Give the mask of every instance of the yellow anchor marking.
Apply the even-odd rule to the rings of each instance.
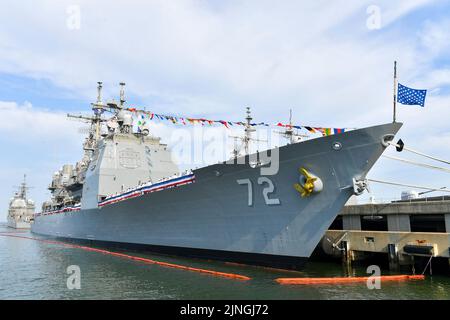
[[[300,193],[302,197],[306,197],[310,196],[313,191],[314,187],[314,182],[318,179],[315,177],[311,176],[311,175],[305,168],[301,167],[299,171],[306,179],[306,180],[303,186],[298,183],[294,184],[294,188]]]

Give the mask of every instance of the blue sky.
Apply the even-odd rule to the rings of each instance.
[[[0,108],[4,120],[0,124],[0,142],[3,150],[0,162],[0,220],[4,219],[13,188],[26,172],[32,186],[31,195],[39,205],[48,195],[46,188],[53,172],[66,162],[73,163],[80,157],[82,138],[79,123],[65,119],[65,112],[88,112],[90,104],[96,97],[96,81],[104,81],[106,99],[117,95],[117,82],[127,82],[127,97],[130,105],[145,106],[156,112],[207,116],[234,120],[241,119],[244,106],[252,105],[256,119],[269,122],[284,121],[283,116],[292,107],[295,122],[304,125],[344,127],[362,127],[391,121],[393,60],[398,60],[399,80],[407,86],[429,89],[425,108],[399,106],[398,119],[406,123],[399,134],[410,147],[447,159],[450,155],[450,2],[435,0],[379,1],[346,0],[338,1],[207,1],[182,0],[177,1],[19,1],[2,0],[0,34]],[[448,174],[399,164],[387,159],[381,159],[369,176],[374,178],[441,187],[450,186]],[[374,196],[390,198],[399,196],[401,189],[373,185]],[[380,28],[370,29],[368,23],[370,5],[379,9]],[[73,5],[78,6],[80,14],[79,28],[72,28],[70,10]],[[419,159],[403,154],[410,159]]]

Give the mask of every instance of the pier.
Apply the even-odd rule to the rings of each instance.
[[[412,266],[419,260],[430,260],[437,258],[448,260],[450,273],[450,196],[442,196],[405,200],[401,200],[382,203],[374,203],[355,205],[346,205],[326,233],[319,246],[328,256],[342,257],[343,261],[349,264],[355,261],[363,261],[376,254],[385,254],[391,270],[397,270],[404,266]]]

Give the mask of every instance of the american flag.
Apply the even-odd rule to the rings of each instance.
[[[399,83],[398,86],[398,93],[397,102],[398,102],[405,105],[420,105],[420,106],[424,107],[424,104],[427,90],[422,90],[414,89],[404,86],[403,85]]]

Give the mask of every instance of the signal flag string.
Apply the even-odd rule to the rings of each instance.
[[[158,114],[145,110],[134,108],[127,108],[126,110],[141,116],[138,120],[138,125],[144,124],[147,119],[152,120],[156,119],[169,121],[175,124],[191,125],[198,124],[204,125],[207,124],[211,126],[214,124],[220,124],[228,129],[235,126],[244,126],[247,124],[241,121],[214,120],[202,118],[193,118],[181,116]],[[279,122],[271,124],[263,122],[257,123],[250,123],[250,126],[281,127],[292,129],[304,129],[313,134],[318,133],[327,136],[353,130],[356,128],[336,128],[314,127],[301,125],[286,124]]]

